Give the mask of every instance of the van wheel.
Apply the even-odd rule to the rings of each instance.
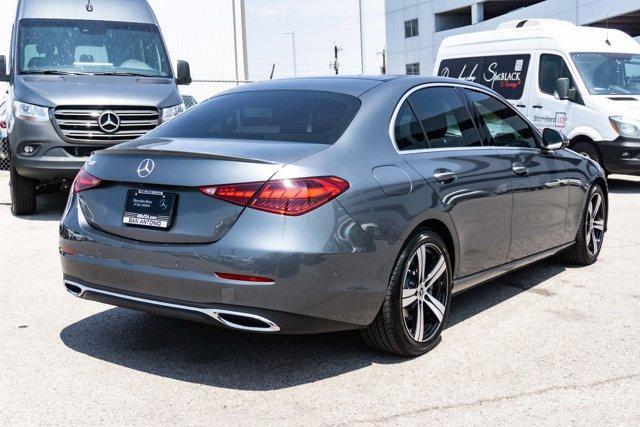
[[[604,169],[604,165],[601,158],[600,154],[594,144],[589,142],[579,142],[571,149],[578,153],[595,161]]]
[[[37,182],[35,180],[20,176],[12,162],[10,166],[10,191],[13,215],[30,215],[35,213],[37,208],[36,201],[36,186]]]
[[[592,265],[597,259],[601,250],[604,239],[606,219],[606,201],[603,191],[599,185],[595,185],[589,193],[586,206],[585,206],[574,246],[573,246],[562,254],[565,260],[570,263],[580,265]]]
[[[362,333],[365,341],[372,347],[378,350],[403,356],[416,356],[424,354],[434,348],[439,341],[441,332],[448,316],[452,284],[452,272],[449,254],[442,238],[431,229],[422,229],[412,236],[396,262],[381,309],[373,322]]]

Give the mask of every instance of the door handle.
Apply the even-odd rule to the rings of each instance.
[[[541,105],[533,105],[532,108],[541,109],[544,107]]]
[[[433,174],[434,178],[438,181],[443,183],[450,182],[456,179],[456,175],[453,171],[446,169],[436,169]]]
[[[528,168],[524,165],[518,162],[514,162],[512,165],[512,169],[515,174],[518,175],[525,175],[529,172]]]
[[[521,108],[526,108],[526,105],[522,104],[517,104],[516,107]]]

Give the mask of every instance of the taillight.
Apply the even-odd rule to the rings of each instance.
[[[265,183],[250,183],[203,187],[198,188],[203,193],[232,203],[267,212],[290,216],[302,215],[319,207],[341,194],[349,188],[349,183],[341,178],[331,176],[327,177],[318,177],[287,179],[269,181]]]
[[[5,121],[0,121],[0,127],[1,129],[5,129],[7,128],[6,123]]]
[[[72,193],[76,193],[90,189],[96,187],[100,185],[102,181],[98,178],[90,174],[83,169],[81,169],[74,181],[72,187]]]

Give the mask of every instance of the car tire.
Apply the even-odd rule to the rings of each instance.
[[[37,208],[36,199],[36,187],[37,183],[35,180],[24,177],[19,174],[11,161],[10,168],[10,191],[12,207],[11,208],[14,215],[30,215],[35,213]]]
[[[439,342],[441,332],[448,316],[451,297],[452,281],[452,271],[449,253],[443,239],[431,229],[421,229],[410,238],[396,261],[382,306],[372,324],[362,331],[363,338],[373,348],[384,352],[408,357],[421,355],[433,349]]]
[[[572,147],[572,150],[578,153],[595,161],[604,169],[604,165],[600,154],[597,147],[591,142],[579,142]]]
[[[602,188],[596,184],[592,188],[588,194],[587,202],[584,207],[578,231],[574,245],[562,254],[564,259],[571,264],[582,265],[592,265],[597,259],[601,250],[604,239],[607,209],[606,202]]]

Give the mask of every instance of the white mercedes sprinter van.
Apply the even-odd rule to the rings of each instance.
[[[597,161],[607,172],[640,175],[640,45],[631,37],[620,31],[578,26],[566,21],[541,19],[504,22],[496,30],[452,36],[443,40],[437,56],[434,74],[473,81],[494,89],[513,104],[540,129],[550,127],[563,132],[569,137],[572,149]]]

